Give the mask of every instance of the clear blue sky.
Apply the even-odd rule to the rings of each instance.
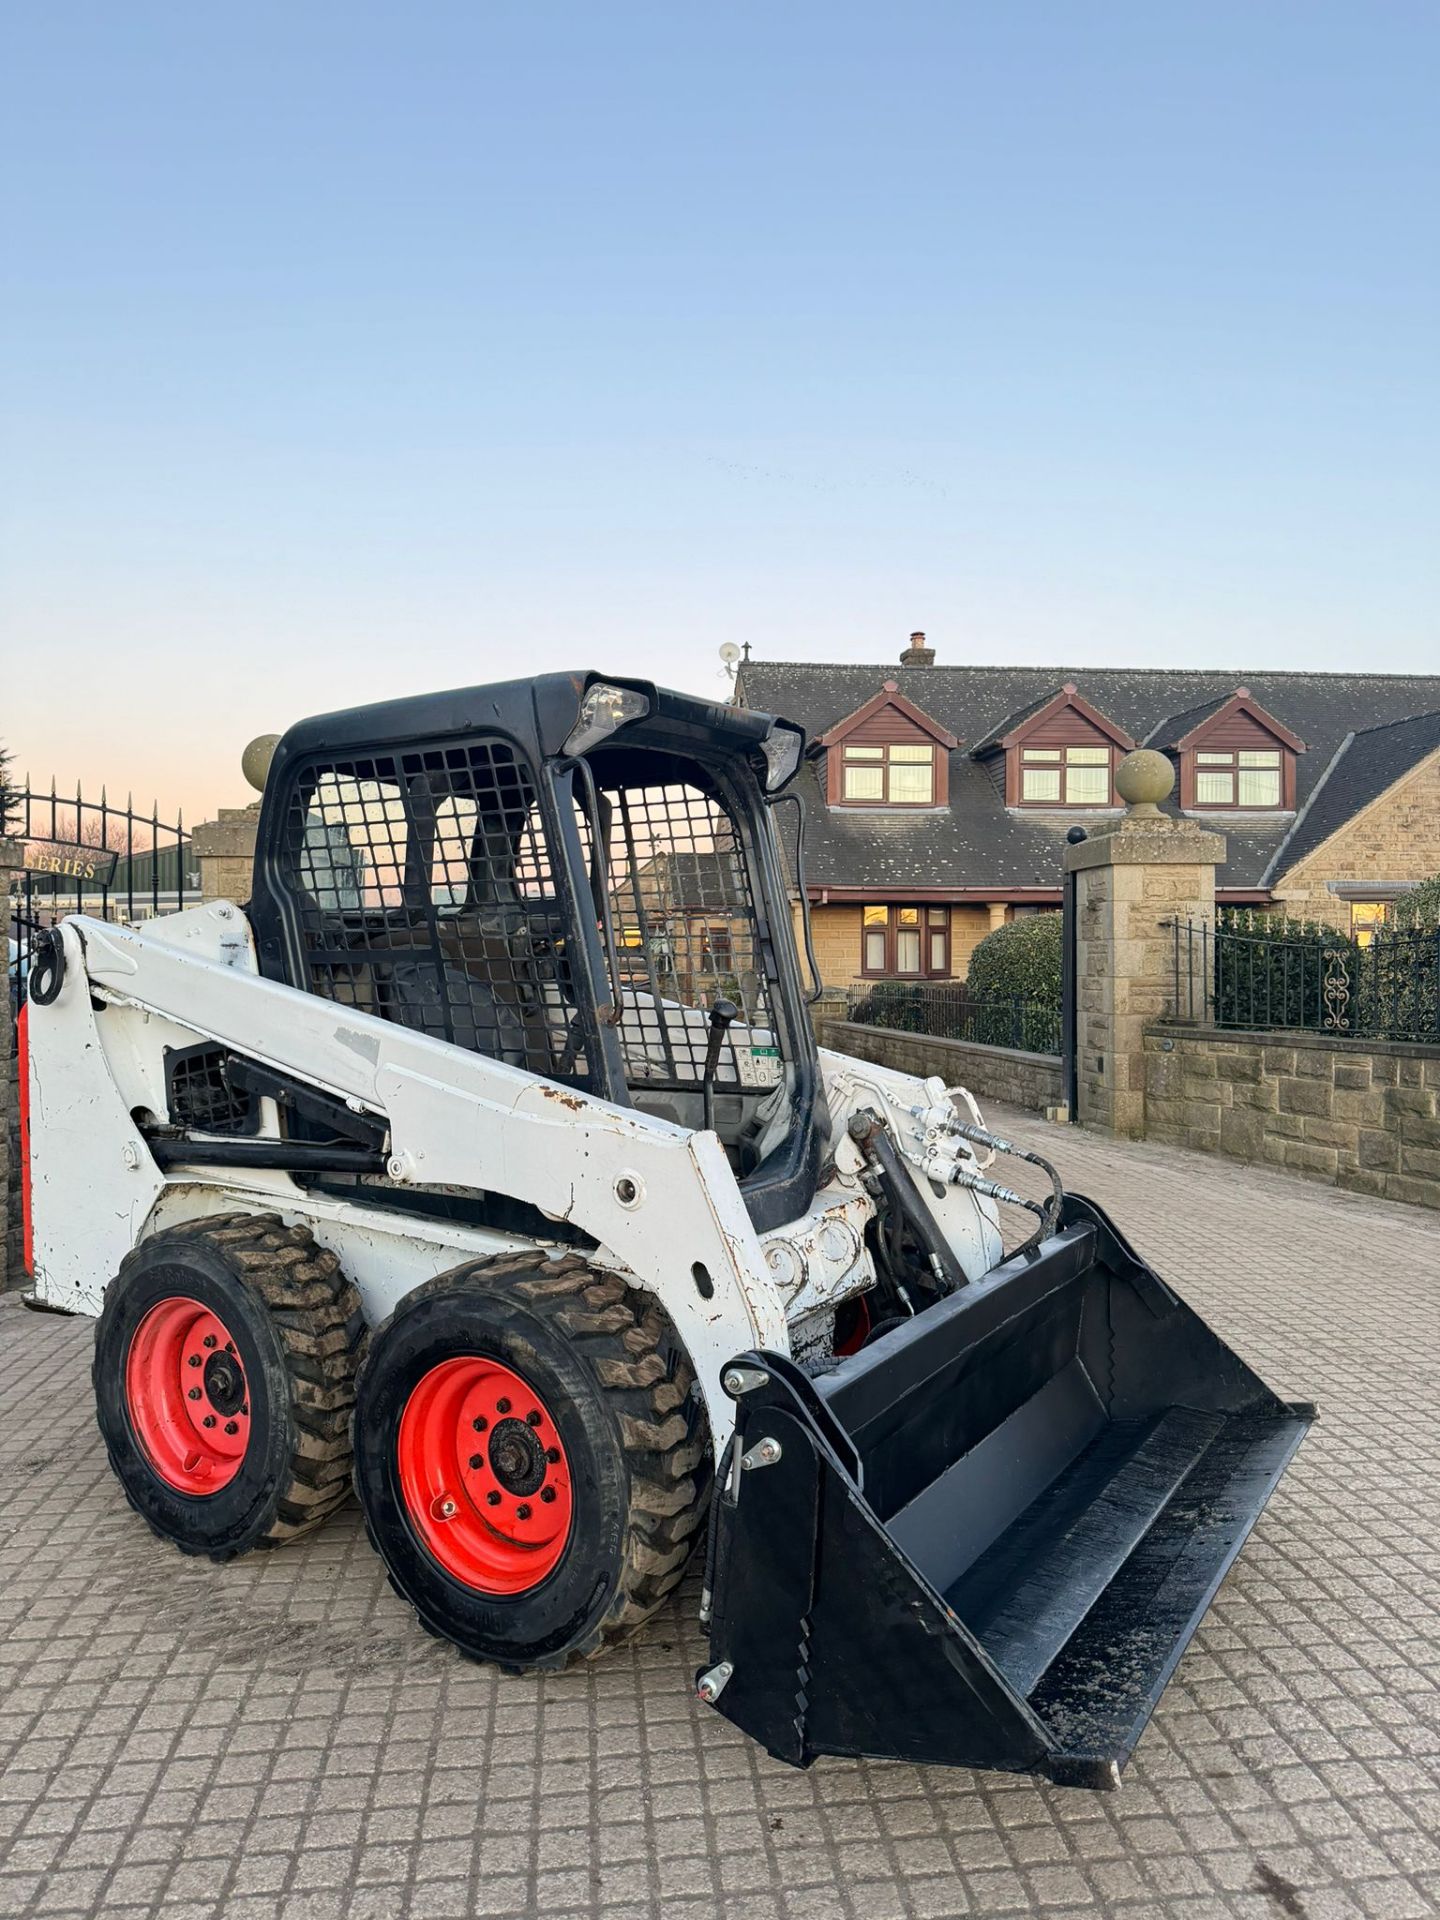
[[[608,664],[718,691],[715,648],[732,637],[771,657],[890,659],[917,626],[951,659],[1396,669],[1436,666],[1440,412],[1440,6],[1424,4],[951,0],[949,4],[490,4],[15,0],[4,24],[0,353],[4,444],[0,733],[38,773],[133,782],[195,812],[245,796],[234,767],[244,738],[320,707],[553,666]]]

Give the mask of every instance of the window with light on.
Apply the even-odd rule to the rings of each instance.
[[[947,907],[931,907],[872,905],[862,909],[862,972],[868,975],[883,976],[946,978],[950,974],[949,911]]]
[[[1351,933],[1361,947],[1366,947],[1373,941],[1377,929],[1388,921],[1390,912],[1389,903],[1353,901],[1350,906]]]

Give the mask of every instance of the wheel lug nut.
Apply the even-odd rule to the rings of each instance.
[[[241,1415],[248,1416],[249,1413],[248,1402],[241,1404],[240,1411]]]
[[[553,1503],[556,1497],[555,1491],[553,1487],[547,1486],[541,1489],[540,1497],[542,1501],[547,1504]]]
[[[558,1463],[560,1456],[559,1448],[554,1447],[546,1448],[545,1454],[545,1458],[550,1464]]]
[[[225,1351],[232,1354],[235,1352],[234,1342],[227,1340],[225,1344]]]
[[[237,1422],[233,1420],[229,1420],[225,1424],[224,1432],[228,1435],[235,1435],[238,1431],[238,1426]]]
[[[207,1334],[203,1339],[203,1346],[208,1349],[214,1349],[217,1344],[217,1337],[212,1334]]]
[[[199,1354],[191,1354],[188,1359],[188,1365],[193,1368],[198,1368],[201,1364],[201,1360]]]
[[[212,1415],[206,1415],[202,1423],[205,1428],[213,1428],[216,1423],[216,1418]]]
[[[500,1504],[501,1496],[498,1491],[491,1491],[487,1496],[487,1503],[492,1507]]]
[[[478,1434],[486,1432],[488,1425],[488,1421],[485,1417],[481,1416],[474,1419],[472,1423],[473,1431]]]
[[[507,1397],[502,1397],[496,1401],[496,1411],[502,1414],[508,1414],[511,1409],[511,1400]]]
[[[484,1461],[484,1457],[481,1453],[470,1456],[469,1465],[472,1470],[479,1470],[483,1467]]]
[[[537,1427],[541,1424],[542,1416],[538,1410],[532,1409],[526,1414],[526,1421],[529,1426],[533,1428]]]
[[[201,1391],[200,1387],[196,1386],[190,1389],[187,1396],[192,1400],[199,1400],[201,1397]]]
[[[532,1509],[528,1504],[521,1504],[517,1509],[517,1518],[520,1520],[527,1520],[531,1517]]]

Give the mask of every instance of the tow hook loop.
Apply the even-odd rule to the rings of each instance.
[[[59,997],[65,978],[65,951],[62,933],[57,927],[48,927],[37,933],[34,940],[27,992],[30,1001],[41,1006],[49,1006]]]

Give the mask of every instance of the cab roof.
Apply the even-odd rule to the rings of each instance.
[[[556,673],[411,696],[331,712],[298,721],[284,734],[276,754],[277,768],[287,761],[341,751],[390,750],[416,743],[429,743],[483,731],[502,731],[547,756],[558,755],[575,724],[584,692],[598,682],[643,693],[650,702],[650,716],[624,729],[628,739],[663,739],[666,745],[730,743],[736,751],[758,743],[770,730],[774,717],[659,686],[650,681],[592,670]]]

